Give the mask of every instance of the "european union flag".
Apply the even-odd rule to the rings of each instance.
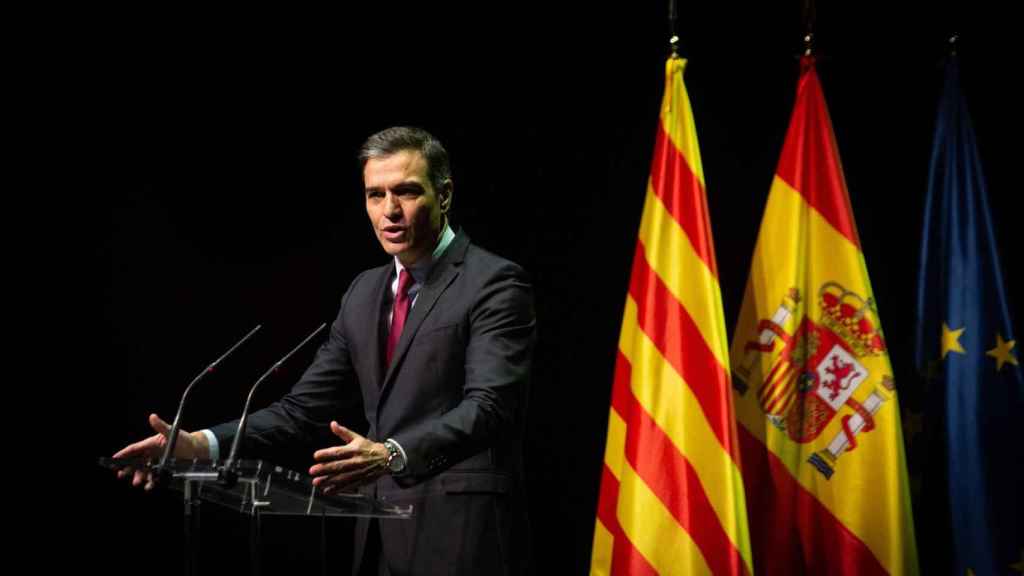
[[[945,537],[953,575],[1017,574],[1024,570],[1024,473],[1024,382],[1007,302],[972,124],[961,89],[956,55],[946,65],[944,90],[937,118],[925,209],[917,307],[916,362],[929,382],[925,390],[929,396],[927,421],[943,428],[933,438],[940,441],[944,462],[947,491],[945,499],[915,503],[924,518],[943,515],[948,505],[949,518],[936,519],[941,527],[947,519],[950,531]],[[921,531],[923,556],[940,549],[942,542],[926,542],[928,528]]]

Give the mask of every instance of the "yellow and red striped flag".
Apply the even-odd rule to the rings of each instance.
[[[754,554],[760,572],[772,574],[917,574],[918,568],[899,409],[887,348],[849,200],[830,119],[811,55],[803,59],[795,106],[761,224],[744,299],[731,348],[734,391]]]
[[[731,396],[728,348],[699,150],[689,99],[682,80],[686,61],[674,56],[666,62],[666,82],[652,166],[637,243],[619,343],[590,574],[752,574],[752,566],[738,443]]]

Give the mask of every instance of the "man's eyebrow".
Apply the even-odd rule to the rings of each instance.
[[[402,182],[391,187],[392,191],[403,192],[425,192],[425,187],[420,182],[412,180],[408,181]],[[384,192],[384,188],[380,186],[371,186],[365,187],[364,191],[366,194]]]
[[[409,181],[405,181],[393,186],[393,189],[398,190],[405,190],[412,189],[423,190],[424,188],[422,184],[417,181],[411,180]]]

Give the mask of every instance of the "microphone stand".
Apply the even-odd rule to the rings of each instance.
[[[197,375],[186,388],[182,396],[160,460],[151,470],[156,486],[167,486],[172,476],[172,469],[168,464],[174,452],[179,432],[184,406],[194,386],[214,371],[219,364],[250,339],[262,326],[258,325]],[[200,513],[200,501],[192,480],[184,479],[183,486],[184,514],[184,574],[199,574]]]
[[[268,369],[256,382],[251,388],[247,397],[235,436],[233,440],[230,453],[224,464],[217,472],[217,481],[227,489],[233,488],[237,484],[238,478],[237,466],[241,440],[245,433],[251,401],[256,390],[263,381],[278,370],[283,363],[304,346],[326,327],[326,322],[322,324],[282,358]],[[250,567],[253,574],[258,575],[262,573],[259,542],[261,529],[259,508],[254,505],[250,522],[249,538],[250,542]]]
[[[250,404],[255,391],[264,380],[279,369],[282,364],[303,347],[326,327],[326,322],[322,324],[282,358],[268,369],[256,382],[250,389],[227,460],[218,472],[218,481],[227,488],[233,487],[238,479],[237,466],[241,440],[245,433],[248,419]]]
[[[253,336],[262,326],[257,325],[223,354],[209,365],[192,380],[183,393],[160,460],[153,469],[155,480],[158,484],[166,483],[171,475],[171,471],[167,465],[172,455],[176,445],[181,422],[181,418],[185,404],[194,386],[214,371],[219,364]]]

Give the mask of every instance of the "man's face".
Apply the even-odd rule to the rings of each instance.
[[[372,226],[385,252],[399,258],[403,265],[412,265],[432,251],[441,231],[442,219],[442,205],[447,203],[450,192],[450,184],[442,191],[435,191],[428,176],[427,162],[418,151],[403,150],[389,156],[369,159],[365,164],[363,174],[367,212]]]

